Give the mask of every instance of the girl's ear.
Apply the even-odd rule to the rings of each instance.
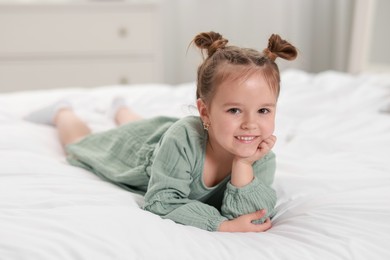
[[[198,98],[196,102],[197,103],[197,107],[199,112],[199,114],[203,122],[207,122],[211,121],[209,119],[208,110],[206,105],[203,101],[202,99]]]

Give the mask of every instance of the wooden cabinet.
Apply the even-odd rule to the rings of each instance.
[[[162,48],[159,6],[154,3],[142,2],[130,3],[125,1],[112,3],[108,2],[91,1],[79,4],[75,3],[66,3],[48,5],[36,4],[0,5],[0,91],[14,91],[19,90],[67,87],[85,87],[120,84],[162,82]]]

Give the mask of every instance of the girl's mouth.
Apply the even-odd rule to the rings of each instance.
[[[235,138],[241,142],[248,143],[250,143],[258,137],[256,136],[235,136]]]

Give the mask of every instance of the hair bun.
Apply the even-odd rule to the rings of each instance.
[[[273,61],[278,57],[288,60],[292,60],[296,58],[297,56],[297,49],[292,45],[288,42],[282,39],[279,35],[275,34],[272,34],[268,41],[268,46],[267,48],[263,50],[264,55],[268,57],[269,59]]]
[[[225,47],[228,42],[228,40],[223,38],[224,37],[220,34],[215,32],[210,31],[212,32],[204,32],[199,34],[195,37],[193,42],[194,42],[197,47],[201,49],[206,49],[207,51],[208,56],[212,56],[218,49],[223,48]]]

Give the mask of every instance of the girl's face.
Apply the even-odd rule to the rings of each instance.
[[[203,122],[208,122],[210,126],[208,131],[210,144],[215,152],[217,152],[221,155],[227,153],[233,156],[246,157],[252,156],[261,142],[273,134],[275,122],[275,114],[277,98],[275,93],[270,87],[262,74],[256,73],[243,80],[227,81],[218,86],[209,106],[205,105],[202,100],[198,99],[198,107]]]

